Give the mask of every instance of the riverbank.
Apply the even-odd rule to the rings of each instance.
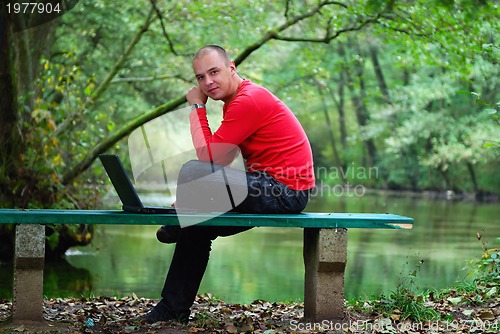
[[[159,323],[152,325],[141,325],[133,320],[148,311],[156,304],[157,300],[143,298],[139,298],[134,294],[124,297],[58,298],[44,300],[44,324],[12,324],[9,319],[12,313],[12,302],[0,299],[0,334],[95,333],[154,333],[158,334],[199,333],[328,333],[394,333],[398,334],[435,333],[500,333],[500,248],[485,249],[481,259],[469,261],[470,275],[469,280],[461,282],[448,289],[428,291],[423,294],[415,291],[416,280],[422,276],[418,266],[413,273],[401,274],[399,283],[393,291],[372,299],[349,299],[346,303],[346,318],[341,324],[327,321],[319,322],[303,322],[303,303],[279,303],[259,300],[248,304],[236,304],[226,303],[208,294],[198,296],[192,310],[192,317],[187,325],[175,323]]]
[[[390,304],[389,300],[383,298],[367,301],[348,302],[346,319],[343,323],[325,322],[305,322],[301,320],[303,316],[303,303],[272,303],[264,301],[256,301],[248,305],[228,304],[207,295],[198,296],[192,310],[192,318],[187,325],[175,323],[158,323],[151,325],[141,325],[132,320],[155,306],[156,300],[146,299],[135,296],[120,298],[101,297],[86,299],[51,299],[45,301],[44,316],[46,321],[43,325],[23,324],[11,324],[8,319],[12,307],[10,302],[0,302],[0,333],[155,333],[159,334],[198,333],[384,333],[498,333],[500,329],[500,307],[499,282],[495,281],[467,288],[455,288],[412,297],[413,301],[426,309],[432,316],[423,317],[424,313],[407,315],[400,309],[387,309],[382,311],[381,305]]]
[[[478,193],[470,192],[456,192],[452,190],[422,190],[418,191],[385,189],[365,188],[365,193],[369,195],[382,195],[390,197],[400,197],[424,199],[455,201],[471,202],[484,203],[496,203],[500,202],[500,194],[488,192],[482,192]]]
[[[423,333],[500,333],[500,248],[488,248],[480,234],[476,236],[483,244],[483,254],[479,259],[468,261],[469,280],[459,283],[448,289],[428,291],[424,293],[417,292],[416,281],[424,277],[421,266],[424,260],[413,270],[406,274],[400,273],[399,282],[394,290],[373,299],[349,299],[346,303],[346,318],[343,323],[323,322],[303,322],[303,303],[281,303],[262,301],[256,301],[245,305],[226,303],[208,294],[198,296],[192,310],[192,318],[187,325],[172,323],[159,323],[152,325],[140,325],[133,320],[148,311],[154,306],[157,300],[139,298],[134,294],[121,298],[105,297],[79,298],[64,298],[46,299],[44,306],[45,324],[36,326],[32,324],[13,324],[8,321],[13,311],[10,301],[0,300],[0,334],[29,333],[165,333],[334,333],[402,333],[408,334]],[[247,274],[246,279],[251,281]]]

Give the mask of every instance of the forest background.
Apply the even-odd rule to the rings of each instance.
[[[96,208],[108,181],[97,159],[99,154],[114,152],[127,158],[127,136],[147,122],[186,105],[184,94],[195,82],[191,67],[192,54],[204,44],[217,44],[225,47],[237,65],[240,75],[265,86],[289,105],[303,125],[311,141],[316,167],[335,172],[318,174],[325,184],[360,184],[369,188],[419,191],[448,191],[471,194],[480,200],[500,196],[500,150],[498,89],[500,48],[497,43],[500,8],[495,1],[449,0],[412,1],[383,0],[341,1],[284,0],[276,1],[157,1],[57,1],[39,1],[62,6],[57,19],[37,7],[24,13],[14,13],[11,0],[1,5],[0,68],[0,203],[3,208]],[[88,231],[73,229],[71,244],[88,242]],[[377,178],[355,172],[376,167]],[[12,233],[1,226],[0,235]]]

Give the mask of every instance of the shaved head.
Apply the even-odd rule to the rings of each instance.
[[[208,45],[201,48],[201,49],[196,52],[193,58],[193,62],[198,59],[201,58],[207,54],[211,52],[216,52],[223,60],[226,65],[230,63],[232,61],[231,60],[228,55],[224,48],[221,47],[216,45]]]

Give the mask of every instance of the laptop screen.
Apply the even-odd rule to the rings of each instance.
[[[106,171],[106,172],[112,183],[124,207],[137,208],[142,208],[143,204],[135,190],[127,173],[121,162],[120,158],[116,155],[106,154],[100,154],[99,157]]]

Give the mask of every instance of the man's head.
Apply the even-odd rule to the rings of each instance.
[[[227,104],[233,99],[237,92],[238,86],[242,79],[237,75],[235,63],[231,60],[224,49],[215,45],[207,45],[195,53],[193,60],[193,69],[199,86],[203,93],[214,100],[221,100]]]

